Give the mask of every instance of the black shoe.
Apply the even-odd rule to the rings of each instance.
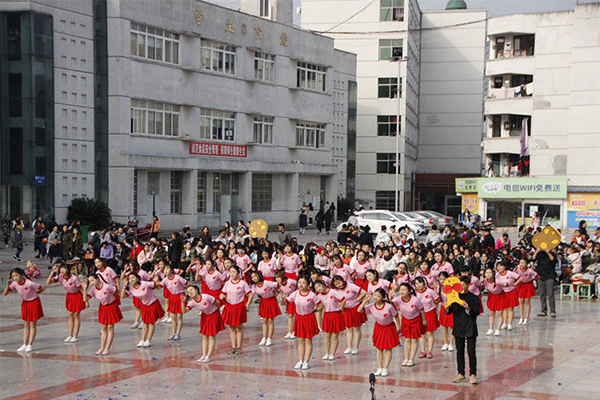
[[[542,312],[536,315],[539,317],[546,317],[547,315],[547,313],[546,312]]]
[[[15,255],[13,255],[13,259],[16,261],[18,261],[18,257]]]
[[[551,313],[551,318],[556,318],[556,313]]]
[[[37,255],[33,258],[39,259],[40,257],[41,256]]]

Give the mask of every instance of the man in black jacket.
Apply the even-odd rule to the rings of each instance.
[[[533,260],[537,261],[537,265],[535,269],[541,279],[538,282],[538,292],[540,296],[541,307],[541,311],[538,316],[543,317],[547,317],[548,307],[547,300],[548,300],[551,318],[556,318],[556,308],[554,294],[554,287],[556,274],[555,269],[556,258],[552,251],[541,250],[539,247],[533,255]]]
[[[455,383],[465,382],[465,360],[464,351],[466,342],[469,359],[470,379],[470,384],[478,384],[477,380],[476,339],[478,335],[477,324],[476,320],[480,310],[480,302],[478,297],[469,291],[469,287],[471,280],[469,276],[461,276],[460,279],[463,292],[458,294],[462,303],[454,303],[445,309],[446,314],[453,314],[454,318],[453,335],[455,335],[458,376],[452,381]]]

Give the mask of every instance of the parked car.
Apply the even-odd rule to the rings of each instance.
[[[453,226],[456,225],[454,218],[440,213],[435,211],[424,210],[415,211],[413,212],[422,215],[430,219],[429,223],[436,224],[440,230],[447,225]]]
[[[397,213],[386,210],[365,210],[363,211],[359,211],[349,218],[348,223],[360,226],[368,226],[371,228],[370,233],[374,235],[381,231],[381,226],[384,225],[389,229],[390,226],[395,225],[398,230],[406,226],[416,235],[420,235],[425,232],[423,224],[413,219],[410,219],[401,213]],[[341,223],[337,229],[340,230],[342,225]]]
[[[435,223],[433,219],[433,218],[430,217],[425,215],[420,214],[417,212],[401,212],[400,214],[406,216],[409,220],[423,224],[425,230],[427,231],[431,229],[433,224]]]

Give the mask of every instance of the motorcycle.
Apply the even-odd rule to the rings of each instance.
[[[132,236],[141,240],[149,240],[151,233],[151,224],[147,224],[142,228],[139,227],[139,222],[136,216],[130,216],[128,222],[127,226],[126,231],[127,236]]]

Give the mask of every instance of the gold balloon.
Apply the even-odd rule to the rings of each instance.
[[[533,246],[537,248],[549,251],[555,248],[560,244],[561,238],[560,233],[550,225],[547,225],[544,229],[533,237],[532,242]]]
[[[268,231],[268,224],[262,219],[254,219],[249,225],[249,232],[251,237],[254,238],[265,238]]]

